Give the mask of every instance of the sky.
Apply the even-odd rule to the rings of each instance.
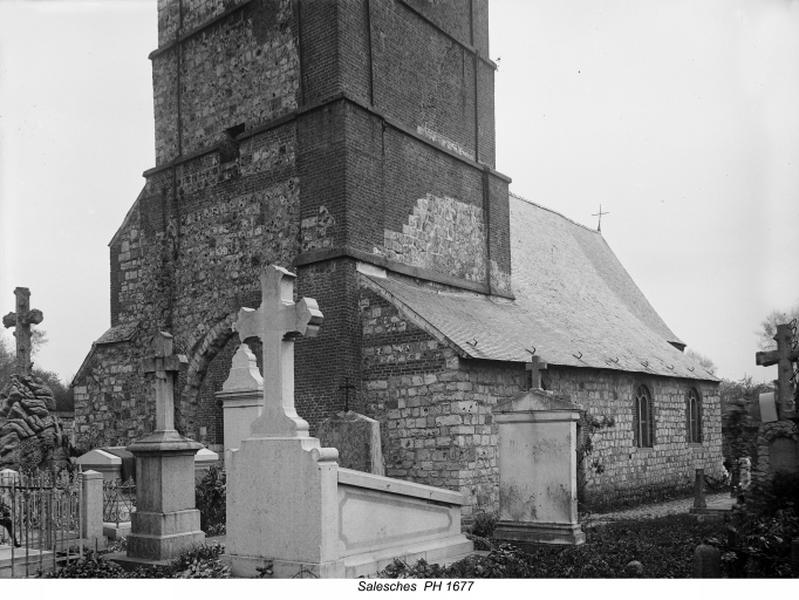
[[[601,233],[658,312],[688,347],[712,359],[722,377],[737,379],[750,374],[758,381],[776,377],[776,370],[754,366],[760,321],[771,311],[799,304],[796,244],[799,207],[799,0],[491,0],[491,57],[500,65],[496,75],[497,169],[513,178],[510,190],[593,228],[599,206],[606,212]],[[13,287],[31,287],[33,307],[42,309],[48,341],[35,358],[37,365],[68,379],[76,372],[92,343],[110,326],[108,243],[144,184],[141,173],[154,165],[151,71],[147,54],[157,46],[156,0],[104,0],[97,2],[0,0],[0,314],[14,309]]]

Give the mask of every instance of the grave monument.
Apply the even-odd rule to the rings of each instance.
[[[313,299],[293,300],[295,275],[273,264],[261,275],[262,301],[259,309],[241,308],[235,328],[242,343],[255,336],[263,342],[263,402],[246,438],[228,451],[227,535],[226,546],[235,576],[256,576],[259,569],[270,566],[275,577],[294,577],[304,573],[316,577],[350,577],[373,574],[397,557],[424,558],[430,563],[458,559],[473,549],[471,543],[460,533],[460,507],[466,501],[460,493],[338,467],[336,448],[323,448],[318,439],[308,436],[308,423],[298,416],[294,404],[294,339],[301,335],[316,335],[324,318]],[[246,395],[261,384],[250,371],[251,359],[240,363],[252,388],[237,390]]]
[[[200,513],[195,507],[195,475],[194,456],[203,445],[182,436],[174,429],[174,378],[185,363],[185,356],[173,354],[173,340],[171,335],[160,331],[153,340],[154,354],[143,361],[143,372],[152,374],[156,408],[155,431],[127,447],[136,459],[136,510],[131,516],[131,533],[128,539],[127,555],[129,559],[148,561],[160,561],[172,559],[187,547],[203,542],[205,535],[200,529]]]
[[[55,409],[55,400],[52,392],[45,382],[33,374],[31,358],[32,325],[41,323],[44,319],[42,311],[30,308],[30,289],[18,286],[14,291],[16,299],[16,309],[3,317],[3,326],[14,329],[16,351],[15,370],[0,393],[0,468],[10,468],[15,470],[60,469],[68,464],[68,440],[58,419],[52,414]]]

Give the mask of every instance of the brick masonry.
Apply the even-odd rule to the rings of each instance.
[[[320,422],[343,409],[346,381],[357,385],[353,408],[381,421],[387,474],[461,490],[470,498],[468,510],[497,508],[496,433],[490,409],[524,388],[524,365],[465,360],[441,338],[405,317],[365,284],[356,271],[359,260],[438,285],[447,284],[506,295],[510,293],[508,179],[494,170],[494,69],[488,57],[487,0],[366,0],[295,2],[288,0],[182,0],[159,0],[159,48],[152,53],[156,133],[156,166],[145,173],[146,183],[110,245],[112,329],[93,347],[75,379],[76,431],[79,445],[126,444],[152,428],[154,407],[139,365],[156,330],[169,330],[190,363],[176,385],[176,423],[182,433],[214,445],[221,437],[221,409],[213,395],[222,386],[237,339],[230,327],[240,307],[260,304],[258,276],[264,264],[276,263],[296,270],[298,295],[316,298],[326,318],[320,336],[296,342],[296,407],[314,431]],[[594,454],[606,463],[604,474],[587,475],[591,490],[616,497],[651,482],[678,487],[692,459],[715,460],[696,450],[680,448],[678,414],[683,382],[653,381],[659,408],[662,445],[647,454],[631,451],[629,439],[617,432],[599,432]],[[601,411],[617,410],[624,424],[632,381],[612,372],[570,373],[552,368],[551,377],[577,400]],[[702,388],[707,420],[715,418],[713,391]]]
[[[367,414],[382,421],[386,474],[463,491],[471,502],[465,514],[478,510],[494,511],[498,510],[497,431],[492,418],[492,407],[525,389],[526,377],[524,365],[462,359],[446,342],[406,316],[367,285],[361,290],[359,303],[363,329],[363,393]],[[694,469],[701,467],[714,478],[722,475],[720,404],[716,383],[702,383],[612,371],[551,366],[544,377],[546,388],[568,394],[591,417],[601,420],[613,418],[614,426],[600,429],[592,436],[594,449],[584,462],[585,493],[582,500],[592,507],[609,506],[687,490],[693,485]],[[636,448],[633,439],[633,391],[642,383],[653,393],[656,427],[654,448]],[[686,397],[689,387],[695,387],[702,398],[703,444],[687,443]]]

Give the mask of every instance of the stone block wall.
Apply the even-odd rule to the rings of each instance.
[[[601,428],[592,436],[593,450],[584,462],[585,502],[592,507],[610,506],[622,502],[633,503],[680,490],[688,491],[693,486],[695,468],[703,468],[708,476],[721,477],[723,459],[721,451],[721,412],[717,384],[606,370],[552,367],[546,371],[545,380],[548,389],[568,394],[573,402],[579,405],[592,417],[601,421],[614,420],[614,426]],[[639,448],[635,446],[633,434],[633,393],[641,383],[647,386],[653,398],[655,430],[653,448]],[[689,444],[686,413],[686,395],[691,386],[698,391],[702,405],[702,444]]]
[[[524,365],[461,359],[448,344],[432,335],[398,311],[393,305],[370,289],[362,287],[359,300],[363,337],[362,361],[363,393],[368,415],[381,421],[386,475],[461,491],[469,500],[464,509],[464,517],[478,510],[494,511],[498,509],[497,434],[491,411],[496,404],[511,397],[523,389],[525,374]]]

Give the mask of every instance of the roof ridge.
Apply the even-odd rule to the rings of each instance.
[[[598,234],[603,240],[604,238],[600,231],[593,229],[570,218],[555,210],[535,202],[516,193],[509,190],[509,196],[510,196],[527,203],[554,214],[573,224],[586,230],[592,233]]]

